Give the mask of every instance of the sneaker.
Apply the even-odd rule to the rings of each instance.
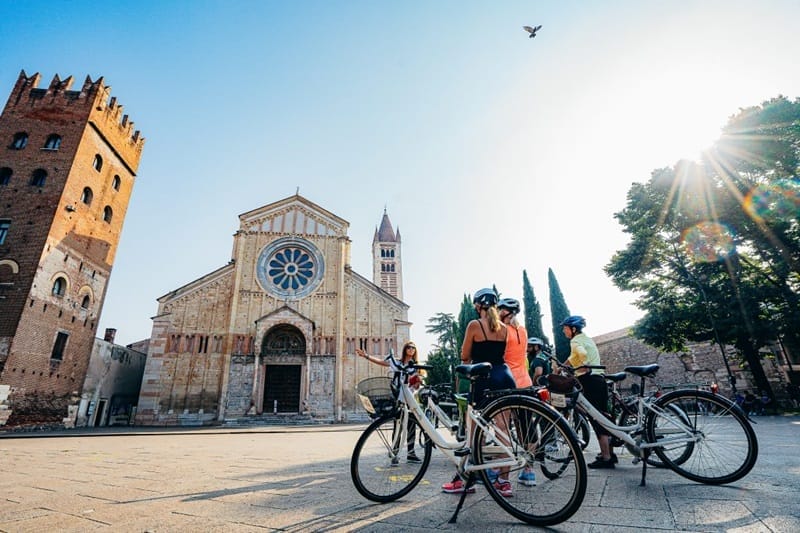
[[[390,467],[397,467],[399,464],[399,460],[396,456],[391,459]]]
[[[519,481],[522,485],[529,486],[536,486],[536,479],[534,471],[530,467],[525,467],[519,474]]]
[[[511,485],[509,481],[503,480],[498,479],[498,480],[494,482],[494,486],[498,493],[502,496],[506,498],[513,496],[513,490]]]
[[[407,462],[409,463],[413,463],[418,464],[422,462],[422,460],[412,451],[407,454]]]
[[[464,482],[459,478],[451,482],[442,485],[442,491],[446,493],[463,493],[465,489],[464,488]],[[470,487],[465,491],[469,494],[474,493],[476,488]]]
[[[618,464],[619,462],[618,458],[615,453],[612,452],[611,456],[611,460],[614,464]],[[597,454],[595,457],[596,460],[602,460],[602,454]]]
[[[593,469],[615,469],[613,458],[606,460],[600,458],[587,465],[588,468]]]

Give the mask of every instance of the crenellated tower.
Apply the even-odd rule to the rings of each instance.
[[[403,300],[402,266],[401,239],[399,227],[395,233],[385,208],[380,225],[375,232],[373,242],[373,283],[400,300]]]
[[[14,394],[54,393],[58,397],[81,389],[142,151],[145,142],[100,77],[94,81],[88,76],[79,90],[72,90],[73,78],[54,76],[48,88],[39,88],[40,74],[28,76],[22,71],[0,116],[0,310],[0,385],[10,385]]]

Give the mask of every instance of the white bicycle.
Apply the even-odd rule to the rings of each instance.
[[[368,426],[356,443],[351,460],[351,476],[357,491],[369,500],[383,503],[397,500],[412,491],[422,480],[429,465],[434,445],[451,461],[469,489],[479,477],[494,500],[511,515],[529,524],[544,526],[560,523],[574,514],[582,504],[587,484],[587,470],[580,446],[572,429],[557,411],[538,399],[508,391],[504,393],[493,391],[495,398],[479,408],[470,400],[465,416],[466,428],[463,439],[449,427],[442,427],[441,432],[426,415],[408,384],[408,377],[420,369],[430,369],[424,365],[401,365],[391,354],[387,358],[394,375],[389,384],[394,405],[382,413]],[[559,471],[558,477],[543,480],[535,487],[520,484],[516,476],[524,467],[537,467]],[[478,379],[486,379],[491,369],[490,363],[457,366],[456,371],[461,377],[470,380],[472,391]],[[503,496],[490,480],[488,473],[491,468],[508,470],[514,496]],[[430,395],[427,400],[427,408],[441,416],[445,414]],[[465,489],[451,519],[454,523],[467,494]],[[362,399],[368,410],[372,400],[367,397]]]

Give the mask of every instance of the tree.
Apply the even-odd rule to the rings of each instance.
[[[467,325],[471,320],[479,318],[469,298],[465,293],[461,303],[458,320],[451,314],[441,312],[430,318],[425,332],[437,334],[437,342],[433,351],[428,354],[427,364],[434,367],[428,374],[428,384],[449,383],[455,383],[453,371],[456,365],[461,364],[460,351]]]
[[[425,332],[437,335],[437,342],[433,351],[428,354],[427,364],[433,367],[428,373],[427,380],[429,385],[444,383],[453,383],[452,368],[461,360],[458,356],[457,340],[458,336],[458,324],[452,314],[439,312],[434,317],[430,318]]]
[[[670,351],[684,350],[686,341],[708,341],[733,345],[751,371],[757,386],[771,395],[771,389],[761,366],[760,348],[778,339],[788,346],[797,345],[800,328],[800,187],[796,176],[800,159],[800,102],[779,97],[754,108],[744,109],[730,120],[716,146],[698,162],[679,161],[674,166],[653,171],[648,183],[635,183],[628,192],[627,206],[615,216],[632,238],[626,249],[617,252],[605,269],[617,286],[641,295],[635,304],[647,313],[636,325],[633,332],[647,343]]]
[[[541,308],[535,296],[526,271],[523,269],[523,299],[525,319],[525,326],[528,333],[529,337],[537,337],[541,339],[545,345],[549,345],[548,337],[543,333]]]
[[[548,273],[549,297],[556,356],[562,362],[568,358],[570,353],[570,342],[563,333],[559,325],[561,321],[571,315],[559,286],[558,282],[552,269],[549,267]]]

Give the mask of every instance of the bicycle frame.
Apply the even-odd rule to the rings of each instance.
[[[702,437],[694,434],[693,430],[673,414],[652,404],[655,402],[648,401],[643,397],[637,398],[638,415],[636,424],[629,426],[618,426],[609,420],[587,400],[582,393],[578,392],[574,402],[593,420],[609,432],[624,442],[640,450],[663,447],[670,444],[701,441]],[[636,440],[630,435],[643,429],[646,411],[653,411],[678,430],[676,435],[664,437],[657,442],[651,443]]]
[[[431,439],[434,444],[448,459],[456,465],[460,473],[464,473],[503,467],[524,467],[524,460],[518,459],[496,459],[490,460],[480,465],[475,465],[468,462],[470,454],[459,453],[466,450],[467,439],[452,441],[446,438],[433,424],[425,414],[409,386],[405,382],[400,384],[398,399],[401,405],[401,413],[399,424],[401,429],[396,436],[393,445],[393,449],[400,449],[401,443],[406,442],[408,421],[409,414],[413,414],[425,434]],[[490,426],[482,417],[480,411],[473,409],[471,404],[467,405],[467,427],[464,435],[471,436],[476,425],[487,433],[497,436],[494,440],[496,453],[510,457],[514,457],[514,451],[502,441],[511,442],[511,437],[503,430],[496,426]],[[433,404],[437,414],[442,410]],[[431,407],[432,400],[428,399],[428,406]]]

